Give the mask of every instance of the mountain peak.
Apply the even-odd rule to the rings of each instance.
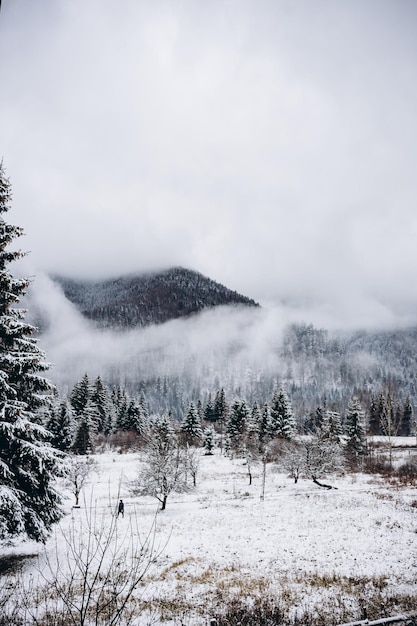
[[[195,271],[180,267],[175,267],[159,272],[127,275],[116,278],[99,281],[72,279],[60,276],[51,276],[52,280],[60,285],[65,295],[79,310],[83,315],[94,322],[101,328],[129,328],[163,323],[170,320],[189,316],[210,308],[227,305],[256,307],[260,306],[253,300],[235,292]]]

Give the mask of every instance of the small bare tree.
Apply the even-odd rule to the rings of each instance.
[[[67,480],[67,485],[70,487],[75,498],[75,507],[79,508],[79,498],[81,491],[90,475],[94,472],[98,472],[98,466],[95,460],[88,456],[81,456],[73,455],[69,458]]]
[[[196,487],[197,477],[198,472],[200,464],[201,453],[199,449],[193,448],[187,446],[187,459],[186,457],[187,469],[191,476],[193,483],[193,487]]]
[[[390,393],[388,393],[383,399],[382,410],[380,416],[380,426],[387,444],[390,466],[392,466],[394,441],[399,431],[401,420],[399,413],[395,411],[395,408]]]
[[[179,445],[178,439],[171,425],[169,418],[163,417],[161,421],[157,424],[152,437],[148,442],[144,452],[144,464],[137,479],[131,483],[131,490],[134,495],[153,496],[161,503],[161,510],[165,510],[168,497],[171,492],[183,493],[189,490],[187,483],[187,470],[188,466],[187,451]]]
[[[294,482],[297,483],[305,467],[306,457],[306,452],[304,446],[298,441],[295,440],[287,442],[283,448],[283,455],[280,461],[283,469],[288,472],[291,477],[294,478]]]
[[[21,601],[20,614],[25,624],[39,624],[86,626],[111,626],[132,624],[146,609],[146,605],[141,604],[141,595],[139,591],[150,568],[165,547],[156,545],[156,524],[155,517],[147,533],[140,532],[137,515],[129,515],[129,523],[120,527],[115,516],[101,513],[91,503],[82,510],[82,517],[74,518],[69,531],[58,527],[55,534],[53,547],[47,545],[38,560],[38,580],[34,576],[22,578],[19,587]]]
[[[341,447],[335,442],[314,436],[308,439],[303,442],[304,454],[304,466],[303,470],[308,477],[312,479],[314,483],[321,487],[331,489],[331,486],[319,482],[319,479],[329,473],[343,470],[343,459]]]

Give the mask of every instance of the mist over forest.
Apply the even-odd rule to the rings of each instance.
[[[61,288],[47,276],[39,274],[30,289],[27,302],[29,319],[40,328],[39,343],[51,365],[49,376],[64,397],[69,394],[73,385],[87,372],[90,379],[100,376],[110,387],[120,385],[134,398],[144,392],[150,411],[170,411],[180,420],[190,402],[202,401],[203,406],[220,389],[224,389],[230,403],[235,397],[259,406],[268,401],[277,385],[285,388],[299,423],[304,422],[309,414],[321,406],[343,412],[354,395],[359,397],[367,410],[373,398],[381,393],[390,393],[394,401],[400,403],[409,397],[413,406],[417,404],[417,367],[414,355],[417,349],[417,328],[412,326],[388,328],[348,328],[338,331],[333,321],[329,329],[312,322],[320,321],[320,313],[316,310],[297,309],[285,306],[251,308],[222,306],[213,308],[184,319],[176,319],[162,324],[127,330],[101,330],[83,316],[65,296]]]

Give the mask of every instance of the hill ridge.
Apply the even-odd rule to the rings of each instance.
[[[171,320],[190,316],[206,309],[224,305],[260,307],[255,301],[234,291],[196,271],[178,266],[157,272],[135,273],[102,280],[80,280],[51,274],[51,279],[60,285],[67,299],[72,302],[85,317],[94,322],[101,328],[129,328],[163,323]]]

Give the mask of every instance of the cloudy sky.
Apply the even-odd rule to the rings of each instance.
[[[264,304],[284,300],[301,303],[318,302],[367,311],[367,315],[412,311],[417,321],[416,267],[417,255],[417,2],[411,0],[125,0],[3,0],[0,16],[1,91],[0,96],[0,154],[13,187],[13,205],[8,219],[26,229],[22,247],[29,251],[33,268],[76,276],[103,277],[176,265],[192,268]]]

